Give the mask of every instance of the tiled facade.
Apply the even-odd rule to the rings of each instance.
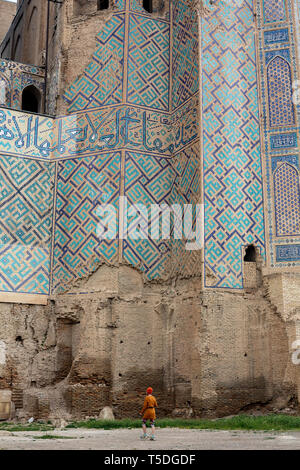
[[[205,0],[199,23],[192,1],[175,0],[160,14],[152,15],[143,10],[141,0],[118,1],[111,17],[97,34],[95,54],[82,74],[66,89],[64,94],[68,115],[55,118],[36,116],[6,109],[0,109],[0,146],[2,181],[0,212],[1,216],[0,291],[41,294],[48,294],[62,291],[78,278],[93,272],[103,262],[114,265],[124,261],[140,269],[147,279],[168,278],[176,274],[199,275],[202,269],[201,252],[187,252],[180,240],[99,240],[96,233],[98,205],[102,203],[113,204],[118,213],[119,196],[126,195],[130,204],[194,203],[205,202],[204,287],[243,289],[243,249],[249,244],[254,243],[265,262],[271,266],[284,267],[290,263],[299,264],[299,171],[297,111],[292,103],[292,83],[297,77],[293,13],[290,1],[251,0],[211,3]],[[3,63],[0,72],[9,85],[6,104],[18,109],[22,77],[13,82],[7,75],[12,63]],[[255,42],[255,26],[259,36]],[[257,12],[257,26],[253,20]]]
[[[266,232],[268,236],[267,266],[271,268],[293,268],[300,265],[300,258],[297,248],[300,240],[299,185],[299,113],[300,107],[293,98],[294,91],[293,86],[299,78],[299,58],[297,48],[299,41],[299,29],[297,30],[297,18],[299,18],[299,2],[288,0],[273,1],[265,0],[257,3],[257,22],[259,39],[257,44],[258,58],[257,68],[260,82],[260,105],[262,114],[261,123],[262,159],[264,166],[265,179],[264,190],[266,224]]]
[[[220,2],[215,5],[206,2],[207,11],[202,18],[202,93],[204,181],[205,215],[205,276],[209,272],[213,278],[207,287],[243,288],[242,265],[243,247],[251,243],[255,244],[263,257],[265,256],[263,201],[257,83],[253,15],[253,5],[251,0],[242,2],[238,1]]]

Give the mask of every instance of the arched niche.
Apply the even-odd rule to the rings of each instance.
[[[39,113],[41,109],[41,92],[33,85],[29,85],[23,89],[22,95],[21,106],[21,110],[31,112],[35,113]]]

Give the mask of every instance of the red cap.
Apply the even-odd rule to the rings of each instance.
[[[147,394],[152,394],[153,390],[151,387],[148,387],[147,390]]]

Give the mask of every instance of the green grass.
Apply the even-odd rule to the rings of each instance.
[[[273,431],[282,431],[295,430],[300,431],[300,417],[285,415],[282,414],[278,415],[272,415],[256,416],[240,415],[228,418],[223,418],[215,420],[203,419],[169,419],[163,418],[157,420],[156,425],[160,428],[175,428],[213,430],[242,430]],[[102,420],[90,420],[70,423],[67,428],[105,429],[105,430],[126,428],[132,429],[141,427],[141,421],[132,419],[123,419],[121,420],[108,421]]]
[[[8,422],[1,422],[0,420],[0,430],[10,431],[11,432],[32,431],[46,431],[53,430],[54,426],[47,424],[37,422],[30,424],[19,424]]]
[[[282,414],[270,415],[259,416],[240,415],[228,418],[222,418],[213,420],[205,419],[172,419],[166,418],[158,419],[156,423],[157,427],[162,428],[202,429],[205,430],[223,430],[274,431],[300,431],[300,416],[291,416]],[[65,428],[76,428],[99,429],[111,430],[116,429],[132,429],[141,427],[141,419],[124,419],[115,421],[97,420],[89,420],[69,423]],[[49,431],[54,429],[53,425],[43,423],[35,422],[31,424],[20,425],[13,423],[0,421],[0,430],[5,430],[13,432],[24,431]],[[38,438],[46,439],[47,438],[52,439],[56,437],[49,434],[46,434]]]
[[[38,436],[34,436],[34,440],[39,439],[74,439],[73,437],[67,436],[62,436],[56,435],[44,434],[46,435]]]

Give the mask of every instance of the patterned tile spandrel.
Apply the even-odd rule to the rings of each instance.
[[[161,110],[169,111],[169,79],[170,57],[169,47],[170,40],[169,25],[163,22],[136,15],[130,15],[129,45],[128,72],[128,90],[127,99],[129,103],[136,104]]]
[[[67,90],[64,95],[64,99],[69,104],[68,111],[69,113],[101,106],[119,103],[122,101],[123,83],[124,51],[124,42],[125,38],[124,33],[124,15],[114,15],[101,32],[96,36],[97,47],[92,60],[84,72]]]

